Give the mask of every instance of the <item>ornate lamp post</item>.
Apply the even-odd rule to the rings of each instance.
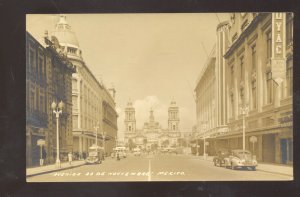
[[[249,108],[247,104],[246,104],[242,106],[240,106],[242,117],[243,115],[243,127],[242,125],[243,129],[242,127],[243,137],[243,151],[245,151],[245,117],[248,112]]]
[[[51,105],[52,110],[53,108],[53,113],[55,113],[56,117],[56,138],[57,136],[56,145],[57,146],[56,149],[57,149],[56,156],[56,163],[57,167],[60,167],[60,160],[59,153],[60,155],[59,144],[59,116],[62,112],[63,106],[64,108],[64,104],[61,100],[60,103],[57,105],[54,101]]]

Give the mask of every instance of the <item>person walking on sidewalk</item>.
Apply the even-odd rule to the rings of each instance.
[[[72,163],[72,153],[70,152],[68,153],[68,157],[69,165],[73,164]]]

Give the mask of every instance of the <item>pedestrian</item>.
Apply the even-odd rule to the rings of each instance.
[[[72,153],[70,152],[68,153],[68,157],[69,165],[73,164],[72,163]]]

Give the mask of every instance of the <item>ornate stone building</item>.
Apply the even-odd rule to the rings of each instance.
[[[37,141],[41,139],[45,140],[45,145],[42,150],[45,163],[52,163],[55,161],[56,151],[56,120],[51,108],[51,104],[53,101],[58,102],[63,101],[64,105],[63,112],[60,116],[59,132],[60,150],[61,157],[65,156],[67,152],[72,151],[72,120],[71,116],[72,108],[71,97],[72,99],[71,79],[74,68],[72,64],[60,50],[56,37],[51,37],[51,39],[45,38],[44,42],[39,42],[26,31],[26,162],[28,166],[39,164],[40,154],[40,147],[37,146]]]
[[[115,103],[114,98],[115,94],[115,90],[112,88],[108,90],[103,84],[98,81],[85,63],[82,56],[82,52],[75,34],[66,20],[66,16],[61,15],[55,29],[52,33],[57,38],[62,49],[70,61],[74,64],[76,71],[72,77],[72,100],[73,108],[72,112],[73,122],[73,152],[81,157],[86,155],[90,146],[95,143],[96,129],[98,134],[97,133],[98,140],[97,144],[101,146],[105,146],[105,150],[109,154],[115,145],[115,142],[117,134],[117,113],[115,110]]]
[[[154,149],[162,147],[174,146],[178,146],[178,140],[181,136],[179,125],[180,120],[179,117],[179,110],[177,105],[176,107],[176,102],[172,101],[170,106],[168,110],[168,129],[162,129],[162,128],[159,122],[155,121],[154,115],[154,111],[152,109],[150,110],[149,121],[144,123],[143,128],[140,130],[136,128],[135,109],[133,106],[131,101],[129,101],[125,110],[125,121],[124,119],[125,127],[125,142],[129,147],[133,144],[141,148],[146,149]]]
[[[231,21],[223,36],[217,36],[217,43],[221,38],[229,44],[225,44],[223,48],[216,49],[216,54],[224,54],[220,56],[216,55],[216,59],[221,58],[225,58],[225,66],[220,69],[220,64],[216,63],[215,65],[218,69],[223,79],[217,75],[214,76],[222,81],[223,85],[216,83],[215,90],[224,92],[224,97],[217,97],[223,105],[216,106],[219,112],[225,112],[221,117],[224,125],[228,127],[223,133],[210,133],[206,130],[204,134],[210,137],[209,153],[213,154],[215,150],[222,147],[231,149],[242,148],[243,143],[242,136],[242,130],[244,125],[246,132],[245,147],[249,150],[257,157],[258,161],[287,164],[293,164],[293,110],[292,106],[293,60],[293,17],[292,13],[233,13],[231,16]],[[245,113],[245,126],[242,120]],[[197,113],[197,117],[202,116],[202,113]],[[201,81],[196,85],[201,86]],[[205,99],[204,95],[201,99]]]

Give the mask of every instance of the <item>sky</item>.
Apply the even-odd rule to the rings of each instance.
[[[86,64],[97,78],[102,81],[107,88],[113,86],[116,90],[116,109],[119,114],[118,123],[120,137],[122,137],[124,129],[124,110],[130,98],[136,111],[137,128],[141,130],[144,123],[149,120],[150,109],[153,108],[155,120],[161,123],[162,128],[166,129],[168,120],[168,108],[173,98],[179,107],[180,129],[183,132],[191,131],[196,122],[196,107],[194,97],[194,89],[199,75],[216,40],[216,28],[219,23],[229,19],[229,13],[185,13],[183,14],[66,14],[67,21],[76,35]],[[51,34],[60,15],[55,14],[31,14],[26,16],[26,30],[32,34],[37,40],[41,40],[46,29]]]

